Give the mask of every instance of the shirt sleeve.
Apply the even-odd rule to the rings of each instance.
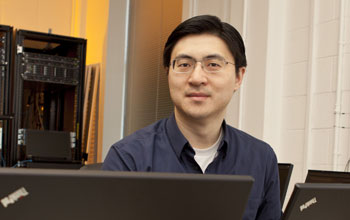
[[[271,153],[267,161],[267,170],[265,179],[264,194],[264,198],[260,207],[257,214],[257,220],[277,220],[281,219],[281,213],[282,215],[280,200],[280,192],[279,179],[278,166],[277,159],[275,154],[271,148]]]
[[[113,145],[110,149],[103,163],[102,170],[121,171],[136,171],[136,166],[132,157],[122,151],[115,145]]]

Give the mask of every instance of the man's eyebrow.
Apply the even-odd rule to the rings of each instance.
[[[209,59],[213,58],[217,58],[224,59],[224,57],[219,54],[210,54],[208,55],[204,57],[202,57],[208,59],[209,57]]]
[[[209,57],[209,59],[213,58],[217,58],[224,59],[224,57],[222,55],[218,54],[211,54],[204,56],[203,59],[208,59]],[[186,54],[180,54],[176,56],[175,59],[184,58],[190,59],[194,59],[193,57]]]
[[[180,54],[176,56],[175,59],[184,58],[190,59],[194,59],[194,58],[186,54]]]

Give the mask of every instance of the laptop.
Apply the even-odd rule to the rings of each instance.
[[[279,174],[280,186],[280,197],[281,207],[283,207],[284,202],[287,192],[291,176],[293,169],[293,164],[287,163],[278,163]]]
[[[283,217],[283,220],[308,220],[312,219],[323,220],[328,220],[332,219],[341,220],[350,220],[350,211],[349,207],[350,201],[350,184],[336,184],[314,183],[296,183],[294,190],[285,210]]]
[[[253,182],[253,178],[249,176],[186,174],[164,173],[120,172],[107,171],[73,170],[30,169],[20,168],[1,168],[0,173],[0,219],[23,219],[27,220],[46,219],[54,220],[63,219],[85,220],[108,219],[133,220],[147,219],[158,220],[179,220],[196,219],[207,220],[217,219],[224,220],[241,219],[243,215]]]
[[[308,183],[350,183],[350,172],[331,171],[315,170],[308,170],[308,173],[305,182]]]

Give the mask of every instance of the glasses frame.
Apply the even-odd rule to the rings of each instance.
[[[187,56],[182,56],[176,58],[171,61],[171,64],[173,72],[181,74],[185,74],[192,73],[194,70],[196,66],[196,63],[200,62],[202,70],[206,72],[207,73],[217,73],[222,71],[222,70],[212,71],[207,70],[205,66],[203,65],[203,61],[205,61],[211,59],[218,59],[222,61],[223,61],[224,65],[223,64],[222,69],[224,69],[225,68],[227,64],[231,64],[235,66],[236,66],[236,64],[225,60],[226,59],[220,56],[211,56],[205,57],[201,60],[196,60],[195,58]],[[175,62],[180,59],[189,59],[194,61],[194,64],[192,68],[188,71],[184,72],[180,72],[175,70]]]

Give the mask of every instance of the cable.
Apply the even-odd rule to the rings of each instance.
[[[5,167],[6,166],[6,162],[3,156],[3,152],[1,151],[0,155],[1,157],[2,167]]]
[[[32,160],[22,160],[24,161],[19,161],[13,166],[12,167],[12,168],[21,167],[25,164],[23,163],[32,162]]]

